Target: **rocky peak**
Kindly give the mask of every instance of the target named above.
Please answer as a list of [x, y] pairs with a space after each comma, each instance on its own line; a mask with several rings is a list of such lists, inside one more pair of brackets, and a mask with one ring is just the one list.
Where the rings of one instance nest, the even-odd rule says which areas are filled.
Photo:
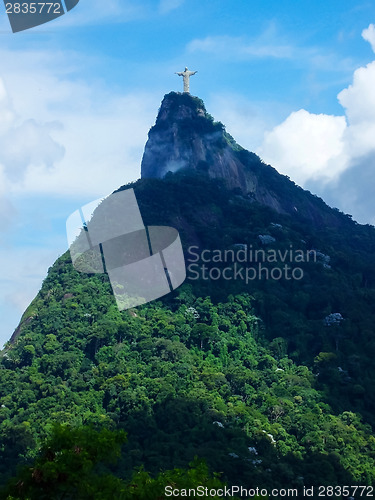
[[321, 226], [325, 225], [338, 226], [342, 225], [342, 219], [320, 199], [297, 186], [288, 177], [281, 175], [269, 165], [264, 164], [257, 155], [244, 149], [227, 133], [223, 124], [215, 121], [207, 111], [202, 100], [187, 93], [171, 92], [164, 97], [155, 124], [149, 132], [142, 161], [141, 172], [142, 178], [163, 178], [169, 172], [174, 173], [183, 169], [204, 173], [210, 177], [223, 179], [229, 189], [236, 189], [239, 195], [248, 201], [255, 201], [270, 207], [279, 213], [289, 214]]
[[226, 132], [224, 126], [219, 122], [214, 122], [213, 118], [207, 113], [203, 101], [186, 93], [171, 92], [165, 96], [161, 105], [155, 125], [150, 130], [142, 162], [142, 178], [163, 178], [167, 173], [186, 168], [208, 172], [209, 176], [224, 178], [230, 187], [244, 188], [245, 180], [241, 174], [243, 167], [238, 159], [233, 155], [234, 151], [241, 149]]
[[165, 96], [162, 102], [157, 119], [156, 126], [159, 122], [168, 121], [176, 121], [188, 119], [193, 120], [198, 116], [208, 118], [205, 106], [202, 100], [187, 93], [183, 93], [171, 92]]

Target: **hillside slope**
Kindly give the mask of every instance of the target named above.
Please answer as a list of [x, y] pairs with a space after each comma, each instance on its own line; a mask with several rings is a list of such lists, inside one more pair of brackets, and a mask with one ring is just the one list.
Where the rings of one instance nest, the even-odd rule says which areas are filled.
[[[39, 293], [22, 318], [21, 324], [0, 362], [0, 459], [3, 482], [18, 464], [32, 459], [53, 422], [124, 429], [130, 434], [115, 475], [129, 478], [134, 467], [142, 465], [154, 475], [162, 468], [185, 467], [196, 456], [206, 459], [212, 471], [223, 472], [223, 478], [233, 484], [278, 487], [329, 484], [371, 484], [375, 483], [374, 382], [375, 267], [373, 261], [375, 245], [375, 228], [359, 225], [282, 176], [248, 152], [242, 150], [202, 111], [205, 126], [218, 127], [242, 175], [256, 178], [256, 190], [246, 191], [241, 180], [232, 184], [217, 174], [216, 149], [211, 147], [212, 162], [203, 159], [169, 174], [163, 166], [175, 149], [167, 132], [163, 140], [169, 154], [156, 152], [159, 131], [152, 128], [142, 165], [142, 180], [119, 189], [134, 188], [145, 225], [170, 225], [180, 231], [187, 267], [187, 280], [180, 288], [162, 299], [128, 311], [118, 311], [106, 274], [89, 275], [75, 271], [68, 252], [51, 267]], [[203, 152], [207, 152], [206, 132], [189, 129], [189, 145], [199, 139]], [[292, 272], [301, 269], [291, 280], [281, 273], [287, 264]], [[195, 161], [195, 145], [185, 157]], [[181, 124], [172, 127], [180, 138]], [[189, 105], [198, 101], [187, 95]], [[186, 99], [178, 94], [167, 99]], [[164, 117], [163, 105], [158, 120]], [[182, 113], [179, 105], [174, 113]]]

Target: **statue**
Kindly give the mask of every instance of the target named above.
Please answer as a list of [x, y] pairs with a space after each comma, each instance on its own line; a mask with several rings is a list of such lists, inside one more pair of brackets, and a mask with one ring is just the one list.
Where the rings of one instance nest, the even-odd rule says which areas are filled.
[[174, 73], [176, 74], [183, 77], [184, 93], [189, 93], [190, 88], [189, 83], [190, 85], [190, 76], [196, 75], [197, 71], [189, 71], [187, 67], [186, 66], [184, 72], [178, 72]]

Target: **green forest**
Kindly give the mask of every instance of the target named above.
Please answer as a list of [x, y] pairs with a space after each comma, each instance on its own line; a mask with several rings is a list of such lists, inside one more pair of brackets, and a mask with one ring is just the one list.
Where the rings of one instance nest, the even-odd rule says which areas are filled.
[[179, 230], [186, 256], [188, 247], [223, 250], [245, 245], [260, 248], [315, 250], [320, 258], [299, 264], [305, 274], [301, 280], [255, 280], [247, 284], [242, 280], [194, 280], [188, 275], [184, 285], [160, 300], [126, 311], [118, 311], [107, 275], [78, 273], [72, 266], [69, 252], [61, 256], [50, 269], [40, 291], [25, 313], [19, 327], [3, 351], [0, 362], [0, 467], [1, 499], [53, 499], [162, 498], [167, 484], [180, 487], [234, 485], [249, 487], [279, 488], [327, 485], [371, 485], [375, 484], [374, 387], [375, 266], [372, 260], [375, 246], [375, 228], [356, 224], [350, 217], [334, 210], [338, 226], [324, 220], [324, 210], [333, 212], [318, 198], [316, 204], [323, 207], [321, 224], [307, 224], [302, 217], [279, 214], [200, 172], [180, 172], [161, 179], [142, 180], [121, 189], [134, 187], [146, 225], [171, 225]]

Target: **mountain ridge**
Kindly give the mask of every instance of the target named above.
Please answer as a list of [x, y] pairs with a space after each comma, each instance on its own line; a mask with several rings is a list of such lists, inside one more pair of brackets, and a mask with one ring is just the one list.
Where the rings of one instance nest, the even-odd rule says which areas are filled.
[[141, 164], [141, 178], [164, 178], [166, 174], [186, 170], [206, 173], [210, 178], [223, 179], [230, 190], [237, 189], [241, 194], [249, 199], [270, 207], [280, 214], [299, 215], [317, 225], [341, 226], [342, 221], [333, 210], [318, 197], [301, 188], [286, 176], [278, 173], [272, 166], [266, 164], [254, 153], [248, 151], [242, 147], [227, 133], [224, 125], [220, 122], [215, 122], [212, 116], [208, 113], [202, 100], [187, 93], [171, 92], [165, 96], [160, 106], [155, 125], [150, 129]]
[[[23, 316], [20, 325], [0, 359], [0, 484], [21, 464], [30, 464], [55, 421], [79, 429], [82, 425], [127, 431], [130, 437], [114, 473], [117, 478], [129, 478], [136, 466], [157, 475], [161, 468], [185, 467], [196, 455], [205, 459], [212, 471], [221, 471], [228, 484], [276, 486], [375, 484], [374, 390], [375, 322], [375, 229], [360, 225], [281, 175], [226, 136], [222, 125], [216, 125], [207, 113], [196, 111], [200, 101], [176, 94], [167, 108], [161, 107], [158, 126], [150, 131], [142, 168], [142, 179], [118, 189], [134, 189], [145, 226], [174, 226], [180, 233], [188, 269], [186, 283], [161, 299], [127, 311], [118, 311], [107, 274], [78, 273], [67, 252], [51, 266], [39, 292]], [[195, 279], [190, 269], [191, 246], [211, 252], [192, 260], [196, 270], [234, 268], [235, 263], [254, 268], [254, 262], [207, 262], [206, 256], [215, 252], [251, 247], [262, 252], [272, 248], [279, 256], [293, 248], [307, 254], [314, 250], [319, 258], [295, 264], [304, 272], [301, 280], [256, 279]], [[212, 130], [213, 126], [218, 153], [225, 147], [245, 176], [258, 177], [254, 195], [227, 181], [216, 168]], [[162, 170], [181, 145], [181, 159], [189, 163], [175, 172]], [[264, 264], [267, 269], [281, 269], [285, 262], [281, 258]], [[188, 103], [181, 113], [180, 98]], [[272, 199], [280, 203], [281, 210], [276, 210]]]

